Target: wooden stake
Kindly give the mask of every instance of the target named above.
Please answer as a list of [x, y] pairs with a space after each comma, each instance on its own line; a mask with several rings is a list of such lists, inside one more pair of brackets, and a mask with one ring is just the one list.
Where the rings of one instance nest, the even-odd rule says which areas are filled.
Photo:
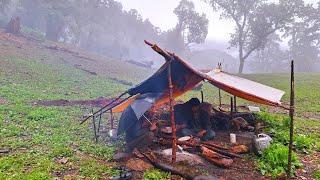
[[111, 117], [110, 121], [110, 125], [111, 129], [114, 129], [114, 117], [112, 109], [110, 111], [110, 119]]
[[237, 107], [236, 96], [234, 96], [234, 111], [237, 112]]
[[[93, 115], [92, 118], [93, 127], [95, 139], [95, 142], [98, 142], [98, 140], [96, 128], [96, 121], [95, 123], [96, 119], [95, 115]], [[92, 112], [93, 114], [93, 110], [92, 108]]]
[[172, 132], [172, 163], [176, 162], [176, 158], [177, 144], [176, 129], [174, 115], [174, 106], [173, 93], [173, 89], [171, 73], [171, 66], [172, 60], [171, 60], [168, 67], [168, 79], [169, 91], [170, 109], [170, 116]]
[[203, 104], [204, 100], [204, 94], [202, 90], [201, 91], [201, 101]]
[[219, 106], [221, 109], [222, 104], [221, 99], [221, 90], [220, 88], [218, 92], [219, 94]]
[[287, 174], [287, 178], [290, 179], [291, 177], [292, 158], [292, 156], [293, 141], [294, 131], [294, 108], [295, 110], [294, 105], [294, 62], [292, 59], [291, 64], [291, 81], [290, 86], [291, 84], [290, 91], [290, 108], [289, 112], [290, 120], [290, 135], [289, 146], [288, 159]]
[[231, 114], [233, 114], [233, 110], [234, 106], [233, 103], [233, 99], [234, 98], [230, 97], [230, 110]]

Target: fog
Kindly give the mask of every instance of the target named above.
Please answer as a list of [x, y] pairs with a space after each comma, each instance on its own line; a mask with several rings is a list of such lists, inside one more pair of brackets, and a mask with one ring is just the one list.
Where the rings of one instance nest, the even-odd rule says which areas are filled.
[[219, 61], [223, 63], [222, 68], [226, 71], [234, 73], [263, 73], [288, 72], [290, 60], [295, 60], [297, 72], [320, 72], [320, 45], [320, 11], [319, 7], [320, 1], [314, 0], [303, 1], [299, 0], [260, 1], [252, 0], [238, 0], [234, 1], [222, 0], [167, 0], [163, 1], [143, 0], [58, 0], [54, 1], [46, 0], [1, 0], [0, 11], [0, 24], [4, 29], [12, 17], [20, 17], [23, 32], [31, 33], [36, 36], [50, 40], [64, 43], [96, 53], [120, 62], [125, 61], [149, 68], [157, 68], [163, 63], [162, 59], [143, 43], [145, 39], [156, 43], [162, 47], [179, 55], [200, 69], [211, 69], [216, 67]]

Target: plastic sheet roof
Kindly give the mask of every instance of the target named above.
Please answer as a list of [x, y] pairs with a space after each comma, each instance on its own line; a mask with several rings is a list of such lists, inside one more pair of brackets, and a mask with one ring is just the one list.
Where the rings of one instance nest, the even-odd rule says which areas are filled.
[[[146, 42], [153, 49], [161, 55], [165, 57], [166, 61], [153, 75], [138, 85], [128, 90], [128, 94], [135, 96], [142, 95], [148, 93], [161, 93], [162, 95], [154, 104], [161, 104], [169, 101], [168, 72], [169, 65], [171, 62], [171, 75], [173, 86], [173, 96], [174, 98], [178, 97], [197, 86], [197, 85], [203, 81], [207, 81], [213, 85], [231, 94], [249, 101], [272, 106], [281, 106], [281, 99], [285, 92], [272, 87], [268, 86], [237, 76], [224, 72], [218, 69], [205, 73], [195, 69], [192, 66], [182, 59], [174, 54], [163, 50], [156, 45]], [[117, 111], [123, 110], [124, 108], [132, 103], [136, 97], [130, 99], [131, 102], [127, 103], [125, 102], [114, 108]]]

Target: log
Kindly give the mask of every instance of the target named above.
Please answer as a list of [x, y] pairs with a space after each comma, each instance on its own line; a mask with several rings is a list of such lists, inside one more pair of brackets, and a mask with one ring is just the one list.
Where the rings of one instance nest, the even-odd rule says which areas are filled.
[[181, 172], [177, 169], [170, 165], [164, 163], [158, 162], [155, 158], [150, 155], [146, 154], [148, 153], [140, 152], [153, 166], [164, 171], [169, 172], [172, 174], [178, 175], [188, 180], [191, 180], [195, 178], [195, 176], [185, 173], [186, 172]]
[[[184, 141], [178, 141], [177, 144], [180, 145], [184, 145], [192, 147], [199, 147], [201, 148], [203, 146], [222, 155], [232, 158], [242, 158], [242, 156], [234, 153], [219, 149], [210, 145], [205, 144], [201, 144], [197, 142], [191, 141], [192, 142]], [[163, 145], [171, 145], [171, 142], [168, 141], [164, 139], [162, 140], [160, 140], [159, 143]]]
[[215, 165], [221, 167], [225, 168], [229, 168], [232, 165], [233, 161], [232, 159], [228, 158], [226, 158], [220, 155], [220, 154], [213, 151], [205, 147], [201, 147], [202, 153], [201, 155], [206, 159]]
[[201, 144], [207, 145], [217, 148], [225, 150], [229, 150], [229, 148], [224, 147], [220, 145], [216, 144], [212, 142], [201, 142]]
[[217, 148], [210, 146], [206, 145], [202, 145], [205, 147], [216, 152], [229, 157], [234, 158], [242, 158], [242, 156], [231, 152], [221, 150]]

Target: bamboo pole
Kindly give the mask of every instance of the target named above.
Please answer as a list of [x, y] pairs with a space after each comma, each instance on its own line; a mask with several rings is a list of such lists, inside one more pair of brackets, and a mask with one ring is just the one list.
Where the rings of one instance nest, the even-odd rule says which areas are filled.
[[291, 74], [290, 91], [290, 108], [289, 112], [290, 120], [290, 135], [289, 146], [288, 159], [287, 174], [287, 178], [290, 179], [291, 177], [292, 158], [292, 156], [293, 141], [294, 131], [294, 108], [295, 110], [294, 105], [294, 62], [292, 59], [291, 64]]
[[176, 162], [176, 158], [177, 144], [176, 129], [174, 117], [174, 112], [173, 91], [172, 79], [171, 72], [171, 66], [172, 60], [169, 64], [168, 69], [168, 80], [169, 92], [169, 96], [170, 102], [169, 100], [170, 108], [170, 116], [172, 132], [172, 163]]

